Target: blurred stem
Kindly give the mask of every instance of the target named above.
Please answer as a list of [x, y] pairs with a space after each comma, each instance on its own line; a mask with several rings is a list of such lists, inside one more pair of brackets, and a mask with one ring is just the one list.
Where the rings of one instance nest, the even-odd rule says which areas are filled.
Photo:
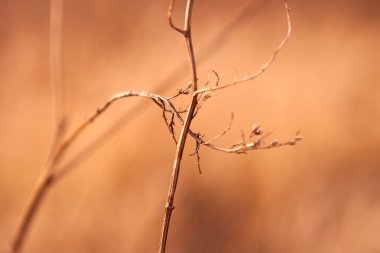
[[66, 122], [64, 99], [64, 87], [62, 69], [62, 38], [63, 10], [64, 0], [51, 0], [50, 5], [50, 32], [49, 30], [50, 41], [49, 45], [50, 49], [50, 61], [51, 81], [53, 104], [54, 134], [49, 151], [46, 164], [44, 167], [44, 173], [40, 178], [22, 214], [11, 245], [11, 252], [15, 253], [20, 251], [25, 240], [26, 235], [30, 228], [32, 221], [40, 206], [42, 201], [53, 181], [53, 173], [61, 155], [60, 152], [62, 141], [65, 134]]
[[186, 6], [184, 28], [184, 30], [179, 29], [174, 26], [172, 22], [172, 12], [174, 5], [174, 0], [171, 0], [169, 5], [168, 16], [170, 26], [175, 30], [183, 34], [186, 40], [189, 67], [192, 86], [192, 97], [188, 112], [187, 112], [184, 124], [182, 128], [176, 150], [171, 179], [169, 189], [167, 202], [165, 208], [165, 213], [159, 249], [159, 253], [165, 253], [170, 223], [171, 216], [174, 209], [174, 199], [179, 176], [181, 162], [187, 137], [197, 104], [198, 96], [195, 92], [197, 91], [197, 77], [195, 57], [193, 47], [191, 32], [191, 20], [194, 0], [188, 0]]
[[12, 253], [16, 253], [21, 251], [21, 248], [25, 240], [25, 237], [30, 227], [32, 221], [38, 209], [41, 205], [41, 203], [46, 194], [48, 189], [52, 184], [53, 180], [53, 176], [47, 174], [42, 176], [30, 198], [26, 207], [21, 217], [21, 221], [16, 232], [16, 234], [12, 243]]
[[65, 93], [63, 77], [62, 45], [63, 18], [64, 0], [51, 0], [50, 17], [50, 61], [51, 81], [53, 104], [53, 113], [55, 124], [55, 132], [51, 150], [52, 150], [50, 159], [60, 142], [63, 138], [65, 133], [66, 125], [65, 106], [64, 99]]

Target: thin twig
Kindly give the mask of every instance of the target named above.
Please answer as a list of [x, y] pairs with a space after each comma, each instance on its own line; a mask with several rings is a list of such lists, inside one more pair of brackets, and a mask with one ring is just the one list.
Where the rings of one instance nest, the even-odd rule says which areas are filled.
[[179, 88], [177, 88], [177, 93], [174, 95], [168, 98], [170, 100], [171, 100], [181, 95], [185, 94], [185, 95], [189, 94], [191, 89], [192, 85], [190, 82], [187, 87], [185, 89]]
[[224, 131], [219, 134], [213, 138], [209, 140], [207, 142], [201, 143], [205, 145], [209, 144], [223, 136], [230, 130], [233, 122], [234, 116], [234, 115], [232, 112], [231, 115], [230, 121], [228, 125], [224, 130]]
[[88, 118], [80, 125], [60, 143], [52, 157], [45, 166], [44, 173], [40, 178], [33, 193], [32, 193], [27, 205], [22, 214], [13, 240], [11, 244], [12, 250], [13, 253], [19, 252], [24, 241], [26, 234], [35, 215], [43, 199], [47, 193], [49, 188], [65, 171], [60, 171], [57, 174], [56, 167], [64, 156], [67, 150], [85, 129], [101, 115], [114, 102], [126, 97], [136, 96], [149, 98], [155, 101], [161, 107], [158, 103], [163, 102], [171, 109], [172, 113], [176, 115], [176, 117], [181, 119], [181, 116], [177, 112], [173, 104], [166, 98], [158, 95], [142, 91], [131, 90], [117, 94], [111, 97], [104, 105], [100, 107]]
[[186, 31], [183, 30], [175, 26], [172, 20], [172, 16], [175, 4], [175, 0], [170, 0], [170, 3], [169, 4], [167, 16], [168, 16], [169, 24], [171, 27], [171, 28], [184, 35], [185, 35]]
[[[192, 97], [190, 105], [181, 132], [177, 146], [176, 153], [173, 166], [173, 170], [170, 184], [169, 188], [168, 197], [165, 209], [165, 213], [159, 249], [159, 253], [165, 253], [168, 235], [171, 216], [174, 207], [173, 203], [179, 176], [181, 162], [186, 141], [190, 128], [193, 117], [194, 112], [197, 106], [198, 97], [195, 93]], [[184, 28], [183, 32], [179, 31], [183, 34], [186, 40], [191, 81], [192, 83], [192, 93], [197, 92], [197, 82], [198, 80], [197, 75], [196, 66], [191, 34], [191, 20], [194, 0], [188, 0], [186, 6]], [[169, 14], [169, 23], [171, 23], [171, 9], [174, 4], [174, 0], [170, 1], [168, 16]]]
[[182, 118], [179, 114], [172, 103], [166, 98], [162, 96], [144, 91], [138, 90], [128, 90], [130, 91], [121, 92], [112, 96], [105, 104], [100, 107], [87, 119], [74, 131], [67, 137], [60, 147], [58, 154], [55, 158], [54, 161], [56, 164], [62, 157], [67, 149], [73, 142], [83, 131], [86, 127], [94, 121], [116, 101], [128, 97], [145, 97], [154, 100], [159, 103], [164, 102], [171, 110], [175, 114], [177, 118]]
[[44, 174], [38, 182], [33, 193], [32, 193], [30, 198], [21, 216], [20, 222], [18, 226], [13, 240], [11, 244], [11, 252], [13, 253], [20, 252], [22, 246], [25, 240], [25, 237], [27, 233], [34, 216], [36, 214], [37, 210], [41, 205], [42, 200], [46, 194], [48, 189], [51, 185], [53, 181], [53, 177], [51, 177], [50, 173], [46, 173], [48, 174]]
[[[155, 102], [162, 109], [166, 106], [170, 109], [171, 113], [178, 119], [180, 123], [184, 126], [186, 122], [169, 99], [159, 95], [139, 90], [131, 90], [116, 94], [109, 99], [101, 106], [89, 117], [83, 122], [70, 134], [62, 142], [57, 149], [57, 151], [45, 169], [46, 173], [42, 175], [34, 190], [28, 203], [21, 217], [21, 221], [12, 244], [12, 252], [18, 252], [23, 242], [31, 222], [48, 190], [51, 185], [70, 171], [74, 167], [70, 166], [67, 166], [60, 170], [56, 170], [59, 163], [64, 156], [69, 147], [71, 146], [84, 130], [100, 116], [115, 102], [128, 97], [143, 97], [148, 98]], [[231, 116], [231, 121], [227, 128], [220, 134], [209, 141], [204, 141], [199, 133], [195, 133], [188, 128], [186, 132], [193, 137], [197, 143], [197, 148], [198, 152], [200, 144], [221, 152], [241, 154], [251, 150], [266, 149], [288, 145], [294, 145], [303, 139], [303, 137], [297, 133], [293, 139], [284, 143], [281, 143], [277, 141], [266, 146], [256, 145], [242, 141], [230, 148], [225, 148], [214, 145], [211, 142], [225, 134], [230, 129], [233, 117], [233, 113]], [[183, 146], [182, 148], [181, 155], [183, 155]], [[197, 154], [198, 161], [199, 163], [199, 154]], [[179, 166], [178, 162], [174, 166]], [[183, 132], [181, 132], [181, 136], [183, 136]], [[254, 142], [258, 143], [262, 142]]]
[[277, 48], [276, 49], [269, 58], [260, 68], [260, 69], [253, 73], [240, 78], [237, 78], [232, 82], [218, 86], [216, 86], [208, 88], [200, 89], [195, 92], [195, 94], [203, 93], [209, 91], [214, 91], [226, 88], [245, 82], [250, 81], [255, 79], [264, 73], [272, 64], [275, 60], [278, 54], [282, 49], [283, 48], [290, 37], [292, 28], [290, 18], [290, 9], [287, 4], [286, 0], [284, 0], [285, 10], [286, 8], [287, 24], [287, 32], [285, 36], [281, 41]]
[[[155, 104], [161, 108], [168, 107], [167, 111], [168, 111], [177, 118], [181, 125], [184, 125], [185, 121], [180, 114], [180, 113], [169, 99], [165, 97], [160, 95], [139, 90], [128, 90], [130, 91], [121, 92], [112, 96], [101, 106], [91, 115], [83, 122], [69, 135], [68, 135], [59, 148], [57, 153], [53, 160], [55, 165], [61, 160], [64, 155], [66, 151], [74, 142], [84, 130], [100, 116], [114, 103], [124, 98], [133, 97], [143, 97], [148, 98], [155, 102]], [[224, 135], [230, 129], [233, 119], [233, 114], [231, 114], [231, 119], [229, 124], [223, 132], [215, 137], [208, 141], [204, 141], [202, 136], [198, 133], [196, 133], [189, 128], [189, 133], [192, 138], [199, 143], [205, 146], [215, 150], [224, 152], [229, 153], [239, 153], [239, 149], [237, 146], [241, 146], [241, 142], [232, 148], [225, 148], [214, 145], [210, 143]], [[69, 166], [59, 170], [54, 175], [54, 180], [57, 180], [61, 178], [61, 174], [67, 174]], [[171, 131], [170, 126], [169, 127], [169, 131]], [[174, 121], [171, 118], [170, 121]]]
[[[200, 147], [202, 143], [197, 139], [195, 139], [196, 143], [196, 145], [194, 153], [190, 154], [190, 156], [196, 155], [197, 159], [197, 164], [198, 170], [201, 175], [202, 172], [200, 162]], [[198, 132], [197, 136], [200, 140], [201, 139], [200, 132], [199, 134]]]
[[50, 39], [50, 61], [51, 81], [53, 104], [54, 115], [55, 125], [55, 134], [52, 149], [53, 150], [56, 148], [63, 137], [65, 133], [66, 123], [65, 108], [65, 104], [64, 99], [65, 93], [63, 77], [62, 54], [62, 40], [63, 20], [63, 16], [64, 0], [51, 0], [50, 17], [50, 33], [49, 31]]

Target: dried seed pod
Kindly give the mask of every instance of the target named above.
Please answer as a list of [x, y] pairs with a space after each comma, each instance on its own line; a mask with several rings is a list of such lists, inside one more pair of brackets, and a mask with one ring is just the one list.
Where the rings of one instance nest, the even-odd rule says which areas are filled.
[[255, 141], [255, 146], [256, 148], [260, 147], [263, 142], [261, 139], [259, 139]]

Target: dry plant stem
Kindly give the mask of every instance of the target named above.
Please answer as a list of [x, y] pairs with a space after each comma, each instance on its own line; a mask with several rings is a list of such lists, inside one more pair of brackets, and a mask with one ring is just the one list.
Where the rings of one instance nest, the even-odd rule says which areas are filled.
[[[46, 163], [48, 164], [52, 162], [53, 157], [65, 133], [65, 127], [66, 123], [64, 105], [64, 88], [62, 70], [62, 52], [61, 48], [62, 36], [63, 8], [64, 0], [52, 0], [50, 8], [50, 31], [49, 35], [50, 39], [50, 60], [51, 82], [53, 102], [53, 112], [55, 132]], [[23, 244], [27, 232], [31, 222], [42, 200], [44, 195], [52, 182], [52, 179], [50, 170], [46, 170], [44, 175], [42, 175], [24, 210], [11, 245], [11, 252], [19, 252]]]
[[21, 221], [17, 229], [16, 234], [12, 242], [11, 248], [11, 252], [14, 253], [20, 252], [22, 246], [25, 240], [25, 237], [27, 233], [34, 216], [42, 201], [53, 181], [53, 177], [47, 173], [46, 175], [42, 176], [37, 185], [29, 200], [27, 205], [21, 217]]
[[[192, 89], [192, 94], [191, 103], [184, 121], [180, 114], [172, 104], [169, 99], [158, 95], [141, 91], [129, 91], [117, 94], [113, 96], [102, 106], [62, 141], [63, 131], [64, 121], [63, 100], [61, 96], [63, 92], [63, 86], [61, 78], [61, 73], [57, 64], [59, 65], [60, 51], [56, 47], [51, 49], [52, 55], [52, 83], [56, 92], [54, 94], [56, 99], [55, 106], [55, 114], [57, 121], [56, 141], [52, 148], [51, 157], [45, 166], [45, 172], [41, 177], [21, 217], [21, 221], [17, 229], [12, 245], [12, 252], [19, 252], [31, 223], [44, 197], [53, 183], [69, 170], [71, 166], [65, 167], [63, 170], [57, 171], [57, 166], [63, 157], [66, 151], [82, 132], [114, 102], [122, 98], [134, 96], [145, 97], [149, 98], [157, 103], [166, 112], [165, 104], [169, 107], [172, 114], [176, 116], [183, 125], [177, 147], [173, 170], [172, 178], [169, 190], [168, 198], [161, 239], [160, 252], [165, 252], [171, 214], [174, 207], [174, 197], [179, 175], [180, 166], [187, 135], [190, 134], [198, 143], [223, 152], [240, 154], [251, 150], [272, 148], [287, 145], [293, 145], [299, 141], [300, 136], [296, 136], [293, 140], [283, 143], [273, 141], [271, 145], [264, 146], [247, 144], [235, 145], [230, 148], [223, 148], [215, 146], [211, 142], [223, 135], [229, 130], [229, 125], [224, 132], [208, 142], [202, 140], [201, 136], [191, 131], [190, 126], [197, 106], [198, 98], [198, 94], [205, 91], [197, 92], [197, 78], [190, 26], [193, 1], [188, 0], [186, 9], [185, 26], [184, 30], [176, 28], [172, 23], [171, 18], [174, 1], [171, 0], [168, 13], [171, 27], [185, 36], [188, 50], [188, 58], [190, 69]], [[59, 31], [61, 30], [63, 0], [53, 0], [52, 5], [52, 15], [59, 15], [56, 19], [52, 17], [51, 26], [56, 26]], [[267, 69], [287, 40], [291, 30], [289, 18], [289, 10], [285, 3], [288, 15], [288, 33], [268, 62], [264, 64], [262, 70], [259, 75]], [[251, 77], [235, 80], [235, 83], [254, 79], [258, 76], [254, 73]], [[51, 36], [51, 42], [54, 44], [61, 35], [59, 33]], [[208, 90], [216, 90], [214, 86]], [[233, 86], [230, 84], [221, 87]], [[55, 72], [53, 69], [59, 69]]]
[[[21, 216], [19, 225], [16, 231], [12, 244], [12, 252], [19, 252], [24, 241], [26, 233], [30, 227], [32, 220], [41, 204], [44, 197], [47, 193], [50, 186], [68, 172], [70, 167], [65, 167], [66, 169], [57, 171], [56, 168], [68, 149], [86, 128], [108, 109], [113, 103], [127, 97], [143, 97], [154, 100], [158, 106], [161, 103], [169, 107], [171, 112], [175, 115], [182, 124], [185, 122], [169, 99], [159, 95], [143, 91], [135, 90], [128, 91], [119, 93], [111, 97], [90, 116], [83, 122], [59, 144], [56, 151], [45, 167], [45, 174], [42, 175], [37, 184], [33, 193], [32, 193], [27, 205]], [[197, 138], [197, 135], [192, 132], [188, 129], [193, 138]], [[165, 110], [162, 105], [161, 108]], [[199, 138], [198, 141], [202, 141]]]
[[191, 123], [197, 104], [198, 98], [197, 94], [194, 94], [197, 90], [197, 78], [195, 58], [194, 53], [191, 34], [191, 19], [194, 0], [188, 0], [186, 5], [185, 18], [184, 30], [176, 29], [172, 23], [171, 19], [172, 13], [172, 9], [174, 5], [174, 0], [171, 0], [169, 6], [168, 14], [169, 22], [173, 28], [177, 31], [181, 33], [185, 36], [188, 54], [188, 58], [192, 87], [192, 91], [193, 95], [191, 99], [191, 103], [186, 116], [184, 124], [182, 128], [177, 147], [174, 161], [172, 174], [169, 189], [167, 202], [165, 208], [165, 213], [159, 249], [159, 253], [165, 253], [166, 249], [168, 235], [170, 223], [171, 216], [174, 209], [174, 199], [179, 176], [181, 162], [183, 155], [184, 148], [186, 143], [187, 136], [189, 133]]
[[62, 72], [63, 68], [62, 63], [62, 40], [63, 18], [63, 14], [64, 0], [51, 0], [50, 17], [50, 63], [51, 79], [51, 83], [53, 98], [53, 104], [55, 127], [55, 134], [51, 150], [52, 150], [51, 155], [53, 155], [54, 151], [64, 136], [65, 132], [66, 120], [65, 116], [64, 91], [63, 73]]
[[[181, 124], [185, 125], [186, 119], [184, 120], [169, 99], [159, 95], [143, 91], [135, 90], [128, 91], [119, 93], [111, 97], [106, 103], [101, 106], [89, 117], [61, 142], [52, 158], [46, 166], [45, 169], [46, 173], [42, 175], [34, 190], [22, 215], [20, 220], [21, 220], [12, 243], [13, 252], [18, 252], [21, 247], [32, 220], [42, 202], [43, 198], [47, 193], [50, 186], [64, 175], [68, 173], [70, 166], [63, 170], [56, 170], [57, 166], [64, 156], [67, 150], [87, 127], [92, 123], [115, 102], [124, 98], [131, 97], [143, 97], [151, 99], [160, 105], [160, 102], [169, 107], [171, 112], [177, 117]], [[209, 142], [204, 142], [195, 133], [190, 130], [188, 126], [186, 131], [198, 142], [209, 147], [223, 152], [234, 153], [239, 150], [238, 146], [232, 149], [223, 148], [215, 146]], [[184, 146], [181, 146], [179, 154], [182, 156]], [[180, 159], [177, 159], [176, 168], [179, 168]], [[195, 101], [196, 96], [192, 97]], [[181, 136], [183, 136], [184, 130]]]
[[[257, 13], [268, 1], [262, 0], [257, 2], [255, 1], [242, 7], [240, 13], [236, 16], [221, 30], [200, 50], [197, 60], [197, 64], [198, 64], [216, 53], [222, 48], [234, 27], [244, 25], [244, 21], [248, 18], [253, 18]], [[71, 171], [86, 159], [88, 159], [93, 152], [112, 134], [121, 129], [121, 126], [125, 126], [131, 118], [137, 115], [141, 115], [141, 111], [145, 108], [139, 104], [129, 109], [131, 110], [122, 117], [115, 121], [109, 129], [95, 137], [94, 140], [79, 152], [64, 165], [61, 169], [65, 171]], [[161, 94], [168, 90], [171, 86], [170, 84], [175, 83], [181, 75], [183, 69], [188, 67], [188, 64], [186, 60], [185, 64], [180, 64], [168, 77], [161, 81], [155, 89], [155, 93], [159, 93]]]
[[227, 133], [231, 128], [234, 117], [234, 115], [232, 112], [231, 115], [230, 121], [228, 125], [224, 130], [224, 131], [210, 140], [206, 142], [202, 143], [202, 144], [206, 145], [210, 144], [214, 141], [218, 139]]
[[26, 234], [35, 215], [42, 202], [43, 199], [47, 193], [49, 188], [65, 171], [56, 171], [57, 166], [63, 157], [67, 150], [87, 127], [115, 102], [123, 98], [135, 96], [144, 97], [158, 101], [162, 101], [171, 108], [171, 111], [175, 114], [177, 118], [181, 119], [180, 115], [176, 112], [175, 108], [169, 100], [161, 96], [142, 91], [131, 90], [123, 93], [119, 93], [113, 96], [102, 106], [98, 108], [95, 112], [60, 143], [52, 157], [45, 166], [45, 172], [41, 177], [35, 187], [35, 189], [30, 198], [27, 205], [22, 214], [11, 246], [13, 253], [19, 252], [24, 241]]
[[175, 4], [175, 0], [170, 0], [169, 6], [168, 9], [168, 18], [169, 24], [171, 27], [173, 29], [180, 33], [185, 35], [186, 32], [183, 30], [175, 26], [172, 20], [173, 9], [174, 9]]

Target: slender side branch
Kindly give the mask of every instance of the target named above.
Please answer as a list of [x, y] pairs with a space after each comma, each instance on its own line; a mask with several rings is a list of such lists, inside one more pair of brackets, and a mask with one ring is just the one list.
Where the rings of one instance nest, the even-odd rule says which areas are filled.
[[245, 82], [250, 81], [255, 79], [264, 73], [272, 64], [275, 60], [278, 54], [283, 48], [290, 37], [292, 28], [290, 18], [290, 9], [287, 4], [286, 0], [284, 0], [284, 5], [286, 10], [287, 22], [287, 32], [285, 36], [281, 41], [277, 48], [276, 49], [269, 58], [260, 68], [260, 69], [253, 73], [240, 78], [237, 78], [232, 82], [221, 85], [208, 88], [206, 88], [200, 89], [195, 92], [195, 94], [203, 93], [209, 91], [214, 91], [226, 88]]
[[202, 144], [207, 145], [218, 139], [227, 133], [231, 128], [233, 122], [234, 116], [234, 115], [232, 112], [231, 115], [230, 121], [228, 125], [224, 130], [222, 133], [221, 131], [221, 133], [210, 140], [206, 142], [202, 143]]
[[105, 111], [109, 108], [110, 105], [116, 101], [126, 97], [136, 96], [149, 98], [159, 102], [163, 102], [170, 108], [172, 112], [177, 118], [181, 119], [180, 115], [176, 110], [173, 104], [166, 98], [158, 95], [142, 91], [131, 90], [114, 95], [102, 106], [98, 108], [95, 112], [60, 143], [52, 157], [45, 166], [45, 172], [41, 177], [38, 182], [33, 193], [32, 193], [27, 205], [21, 216], [20, 221], [11, 244], [12, 253], [15, 253], [20, 251], [26, 235], [31, 223], [41, 204], [43, 199], [47, 193], [49, 188], [59, 177], [67, 171], [56, 171], [57, 166], [63, 157], [67, 150], [87, 127]]
[[183, 30], [175, 26], [172, 20], [172, 16], [175, 4], [175, 0], [170, 0], [169, 6], [168, 9], [168, 15], [167, 13], [169, 24], [171, 27], [171, 28], [184, 35], [185, 35], [186, 32]]

